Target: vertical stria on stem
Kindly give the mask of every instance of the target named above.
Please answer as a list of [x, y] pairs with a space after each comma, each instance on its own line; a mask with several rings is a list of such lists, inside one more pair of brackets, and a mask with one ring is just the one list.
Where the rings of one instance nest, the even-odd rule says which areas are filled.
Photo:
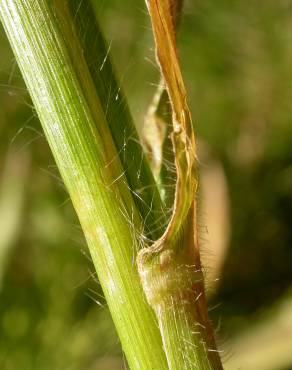
[[137, 245], [137, 233], [141, 232], [141, 221], [128, 186], [124, 168], [122, 166], [109, 129], [107, 120], [84, 56], [84, 51], [77, 41], [78, 38], [68, 1], [60, 0], [0, 0], [0, 16], [30, 93], [61, 174], [69, 193], [83, 229], [110, 310], [131, 369], [168, 369], [166, 359], [155, 317], [145, 300], [136, 267], [134, 263]]

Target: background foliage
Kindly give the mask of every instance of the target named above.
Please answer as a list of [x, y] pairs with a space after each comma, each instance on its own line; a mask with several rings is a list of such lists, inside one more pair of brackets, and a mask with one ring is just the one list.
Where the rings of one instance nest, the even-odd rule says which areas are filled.
[[[196, 130], [200, 140], [199, 155], [201, 166], [201, 237], [214, 325], [218, 325], [223, 357], [227, 369], [292, 370], [292, 233], [291, 226], [292, 202], [292, 107], [291, 103], [292, 53], [292, 2], [288, 0], [257, 2], [202, 0], [188, 0], [185, 7], [179, 37], [180, 54], [185, 78], [188, 86]], [[0, 212], [1, 235], [0, 246], [0, 369], [110, 370], [125, 368], [125, 364], [117, 337], [96, 278], [78, 222], [58, 173], [2, 28], [0, 38]], [[96, 1], [97, 12], [110, 47], [113, 60], [127, 95], [135, 121], [140, 129], [158, 79], [148, 18], [143, 1], [126, 0]]]

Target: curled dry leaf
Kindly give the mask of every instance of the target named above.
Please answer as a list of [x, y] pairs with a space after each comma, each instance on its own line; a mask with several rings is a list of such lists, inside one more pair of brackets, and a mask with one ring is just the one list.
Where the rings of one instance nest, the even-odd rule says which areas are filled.
[[[146, 298], [156, 313], [168, 362], [171, 369], [181, 368], [194, 369], [222, 369], [221, 363], [215, 343], [213, 331], [208, 319], [203, 277], [200, 260], [198, 243], [196, 219], [196, 203], [195, 196], [197, 188], [196, 151], [195, 139], [190, 112], [187, 102], [187, 95], [179, 64], [176, 46], [174, 9], [176, 5], [176, 1], [166, 0], [146, 0], [155, 40], [157, 59], [172, 108], [172, 131], [171, 135], [176, 171], [176, 178], [174, 202], [171, 218], [163, 235], [151, 246], [140, 251], [137, 261], [139, 272]], [[191, 347], [187, 350], [185, 342], [191, 343]], [[174, 330], [178, 336], [175, 338]]]
[[[185, 226], [191, 223], [193, 226], [195, 219], [195, 194], [197, 186], [195, 139], [192, 125], [190, 112], [187, 104], [186, 91], [181, 73], [177, 54], [173, 11], [174, 1], [164, 1], [148, 0], [147, 5], [151, 18], [156, 47], [157, 59], [161, 69], [161, 72], [170, 101], [172, 109], [172, 119], [173, 127], [171, 135], [172, 142], [175, 160], [176, 174], [175, 196], [172, 215], [165, 232], [151, 247], [143, 249], [138, 257], [138, 264], [141, 272], [143, 272], [143, 266], [148, 258], [152, 258], [154, 254], [167, 249], [177, 249], [181, 243], [180, 239], [184, 239], [183, 235], [187, 231]], [[194, 243], [197, 238], [195, 235], [188, 249], [194, 254]], [[190, 227], [190, 232], [196, 234], [196, 228]], [[197, 256], [196, 266], [200, 262]]]

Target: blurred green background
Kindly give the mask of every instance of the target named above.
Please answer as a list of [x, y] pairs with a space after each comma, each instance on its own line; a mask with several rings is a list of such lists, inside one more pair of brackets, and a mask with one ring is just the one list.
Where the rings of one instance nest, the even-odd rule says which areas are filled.
[[[210, 314], [218, 333], [218, 340], [226, 370], [292, 370], [292, 97], [292, 1], [186, 0], [179, 36], [180, 55], [199, 142], [199, 157], [201, 170], [200, 209], [201, 241], [210, 302]], [[38, 120], [2, 28], [0, 34], [0, 253], [0, 370], [112, 370], [125, 368], [126, 364], [76, 216], [58, 173]], [[124, 88], [137, 126], [141, 129], [144, 116], [159, 79], [154, 55], [151, 31], [144, 1], [96, 0], [97, 13], [111, 50], [112, 59]]]

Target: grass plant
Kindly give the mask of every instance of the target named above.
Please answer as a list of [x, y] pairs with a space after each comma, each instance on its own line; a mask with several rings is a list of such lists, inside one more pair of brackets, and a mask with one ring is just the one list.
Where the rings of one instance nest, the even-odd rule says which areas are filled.
[[116, 80], [108, 55], [108, 50], [98, 26], [90, 3], [77, 1], [47, 0], [0, 0], [0, 15], [55, 159], [79, 219], [124, 351], [131, 369], [159, 370], [168, 369], [222, 369], [211, 326], [208, 319], [203, 277], [200, 261], [196, 220], [196, 207], [197, 171], [195, 139], [183, 81], [176, 53], [174, 9], [178, 6], [176, 2], [168, 0], [161, 1], [149, 0], [147, 4], [152, 23], [159, 63], [172, 108], [172, 141], [176, 174], [174, 201], [171, 217], [167, 224], [167, 207], [160, 194], [142, 149], [122, 92]]

